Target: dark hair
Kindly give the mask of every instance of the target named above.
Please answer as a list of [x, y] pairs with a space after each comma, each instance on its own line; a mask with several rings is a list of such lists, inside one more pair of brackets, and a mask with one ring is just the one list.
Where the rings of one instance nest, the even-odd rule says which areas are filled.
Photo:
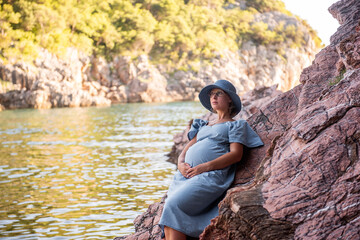
[[236, 110], [234, 105], [232, 101], [231, 101], [229, 105], [229, 109], [230, 115], [231, 118], [235, 116], [236, 116]]

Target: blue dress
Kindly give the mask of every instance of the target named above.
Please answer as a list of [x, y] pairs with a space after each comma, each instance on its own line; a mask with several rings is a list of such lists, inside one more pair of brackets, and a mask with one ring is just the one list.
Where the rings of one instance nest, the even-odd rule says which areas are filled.
[[[198, 237], [210, 223], [210, 220], [218, 215], [218, 204], [222, 197], [233, 181], [235, 174], [236, 168], [235, 164], [222, 169], [202, 173], [191, 178], [186, 178], [177, 170], [169, 189], [159, 224], [162, 229], [167, 226], [192, 237]], [[239, 120], [231, 122], [225, 122], [211, 126], [207, 126], [208, 122], [200, 119], [195, 119], [192, 124], [188, 134], [189, 141], [197, 135], [197, 142], [190, 147], [186, 153], [184, 161], [193, 167], [199, 164], [213, 160], [229, 152], [231, 143], [235, 142], [240, 143], [249, 148], [257, 147], [263, 145], [262, 141], [245, 120]]]

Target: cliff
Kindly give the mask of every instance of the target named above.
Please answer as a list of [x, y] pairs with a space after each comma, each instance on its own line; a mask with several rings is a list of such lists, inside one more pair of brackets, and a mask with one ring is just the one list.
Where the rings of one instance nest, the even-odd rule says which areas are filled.
[[108, 106], [113, 103], [144, 102], [190, 101], [197, 100], [198, 92], [206, 85], [222, 78], [232, 81], [240, 94], [263, 86], [268, 87], [276, 84], [280, 90], [285, 91], [299, 84], [299, 74], [303, 68], [310, 65], [318, 49], [307, 27], [294, 17], [278, 12], [256, 13], [251, 24], [264, 23], [270, 30], [281, 26], [285, 29], [298, 29], [298, 33], [302, 36], [302, 46], [291, 47], [287, 41], [278, 44], [262, 45], [256, 44], [254, 39], [246, 40], [237, 51], [231, 51], [225, 48], [215, 54], [216, 56], [207, 62], [199, 62], [196, 70], [183, 70], [162, 64], [153, 64], [149, 55], [142, 55], [136, 59], [126, 56], [118, 55], [108, 62], [102, 57], [88, 56], [73, 48], [68, 48], [64, 57], [59, 57], [43, 49], [37, 59], [31, 63], [20, 61], [15, 64], [0, 62], [0, 103], [5, 109], [28, 108], [45, 108], [91, 106]]
[[[303, 70], [300, 77], [301, 84], [286, 92], [278, 95], [271, 101], [255, 109], [252, 115], [247, 120], [264, 141], [266, 146], [252, 150], [245, 155], [238, 170], [233, 186], [219, 205], [219, 214], [203, 232], [199, 239], [360, 239], [360, 188], [358, 183], [360, 179], [360, 124], [360, 60], [359, 56], [360, 42], [360, 2], [356, 0], [340, 0], [328, 9], [341, 25], [331, 39], [331, 44], [317, 54], [311, 66]], [[119, 239], [160, 239], [159, 230], [156, 224], [161, 213], [162, 202], [151, 205], [147, 212], [135, 219], [136, 234]]]

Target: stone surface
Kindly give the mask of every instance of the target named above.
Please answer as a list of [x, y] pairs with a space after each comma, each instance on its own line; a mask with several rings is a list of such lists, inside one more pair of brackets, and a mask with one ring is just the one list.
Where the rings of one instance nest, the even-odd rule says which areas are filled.
[[140, 240], [144, 239], [155, 240], [160, 240], [161, 238], [161, 230], [159, 226], [157, 225], [160, 219], [160, 218], [162, 211], [163, 206], [166, 196], [164, 196], [161, 201], [150, 205], [146, 212], [138, 216], [134, 221], [134, 222], [136, 233], [128, 236], [118, 237], [114, 238], [114, 240], [120, 240], [124, 239], [129, 240]]
[[[358, 0], [343, 0], [331, 6], [330, 10], [342, 25], [331, 39], [331, 44], [317, 54], [313, 64], [302, 72], [300, 79], [301, 84], [290, 90], [277, 96], [263, 105], [256, 108], [247, 120], [264, 141], [265, 146], [251, 150], [242, 159], [233, 185], [219, 206], [219, 214], [203, 232], [199, 239], [360, 239], [360, 144], [360, 62], [358, 57], [360, 44], [359, 40], [360, 34], [357, 28], [360, 20], [360, 9]], [[160, 239], [159, 235], [138, 235], [137, 239]], [[147, 219], [136, 219], [136, 225], [140, 222], [151, 222]], [[156, 218], [160, 215], [161, 206], [158, 211]], [[142, 230], [138, 229], [136, 234]]]
[[88, 57], [80, 55], [76, 49], [68, 49], [66, 56], [67, 61], [64, 61], [44, 50], [40, 52], [40, 56], [36, 60], [33, 65], [21, 62], [14, 65], [4, 65], [0, 63], [0, 76], [2, 80], [11, 84], [11, 88], [6, 90], [0, 94], [0, 102], [6, 109], [29, 108], [43, 108], [66, 107], [106, 106], [110, 105], [111, 101], [105, 97], [104, 91], [108, 91], [105, 86], [99, 85], [90, 89], [91, 82], [83, 84], [83, 78], [88, 61]]
[[[240, 185], [231, 189], [220, 206], [220, 214], [204, 232], [202, 239], [233, 239], [231, 234], [237, 234], [242, 239], [250, 239], [254, 234], [260, 239], [358, 239], [360, 235], [359, 229], [360, 221], [360, 193], [357, 182], [360, 178], [360, 164], [359, 153], [360, 127], [358, 123], [360, 119], [360, 75], [359, 62], [356, 57], [359, 44], [358, 37], [359, 33], [354, 30], [350, 32], [342, 32], [334, 35], [343, 37], [337, 43], [333, 42], [316, 56], [313, 65], [303, 71], [301, 78], [302, 85], [280, 96], [248, 119], [263, 139], [272, 139], [262, 160], [255, 174], [255, 179], [244, 186]], [[239, 199], [261, 188], [260, 196], [252, 198], [259, 206], [252, 208], [246, 205], [246, 201]], [[359, 2], [349, 0], [341, 2], [350, 8], [341, 8], [342, 14], [358, 15], [354, 13], [360, 9], [353, 6]], [[266, 218], [254, 215], [238, 225], [234, 219], [243, 218], [250, 209], [255, 213], [266, 208]], [[338, 83], [330, 84], [330, 80], [341, 75], [335, 66], [343, 65], [345, 73]], [[270, 221], [279, 221], [285, 229], [274, 229]], [[261, 225], [254, 226], [255, 222], [269, 221], [270, 216], [270, 220], [265, 232]], [[261, 148], [251, 152], [255, 156], [261, 154]], [[283, 105], [282, 98], [287, 97], [289, 105]], [[238, 217], [234, 217], [239, 210], [245, 212]], [[222, 213], [231, 210], [230, 216]], [[352, 21], [342, 23], [354, 25]], [[351, 29], [348, 27], [340, 27], [339, 29]], [[258, 122], [259, 117], [265, 121]], [[359, 22], [359, 18], [351, 20]]]

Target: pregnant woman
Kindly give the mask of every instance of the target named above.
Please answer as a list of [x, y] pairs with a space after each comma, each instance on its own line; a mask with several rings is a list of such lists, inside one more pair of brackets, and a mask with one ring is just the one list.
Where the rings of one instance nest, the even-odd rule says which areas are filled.
[[210, 220], [218, 215], [218, 204], [222, 197], [233, 181], [235, 175], [236, 163], [241, 160], [244, 146], [251, 148], [263, 145], [262, 141], [245, 120], [239, 120], [235, 121], [232, 119], [241, 109], [241, 102], [235, 88], [229, 81], [223, 80], [219, 80], [213, 84], [204, 87], [199, 94], [200, 101], [205, 108], [217, 114], [219, 118], [214, 122], [209, 122], [199, 119], [194, 120], [188, 133], [188, 137], [190, 141], [183, 150], [178, 159], [178, 170], [169, 188], [168, 194], [159, 224], [163, 231], [163, 237], [167, 240], [185, 240], [187, 236], [198, 238], [208, 224], [210, 224]]

